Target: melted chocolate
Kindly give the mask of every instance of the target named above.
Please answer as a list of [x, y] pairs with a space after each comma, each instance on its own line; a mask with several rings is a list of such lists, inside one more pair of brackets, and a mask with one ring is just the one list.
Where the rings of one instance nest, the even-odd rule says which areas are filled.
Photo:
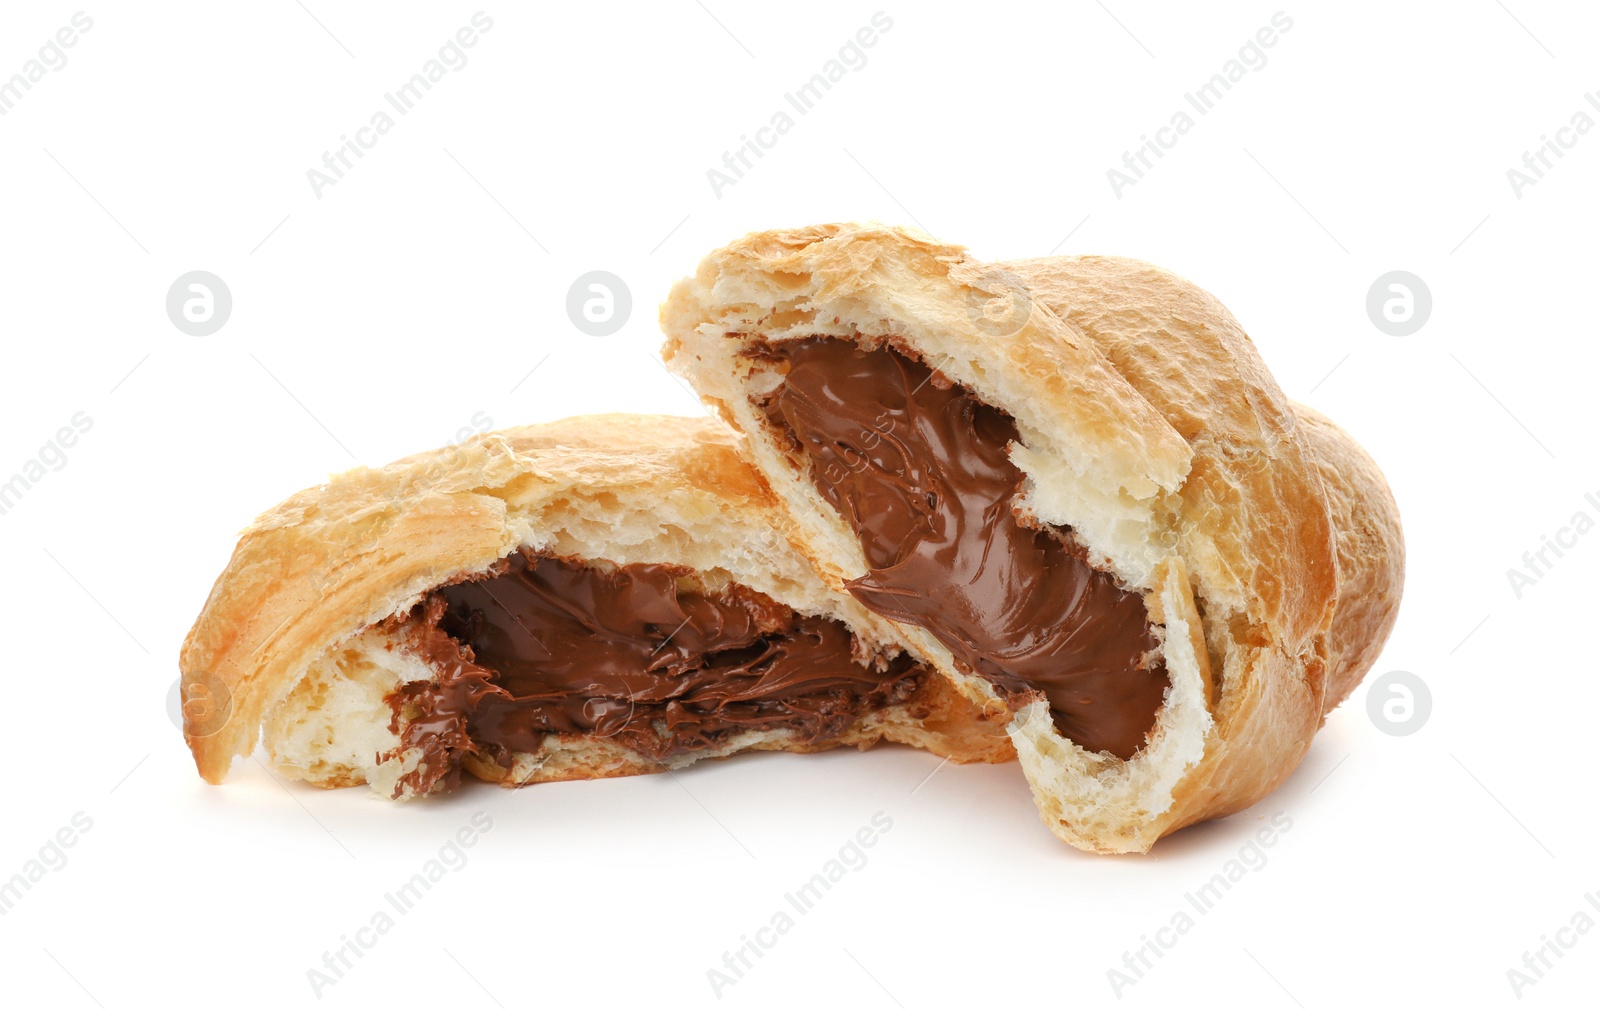
[[405, 780], [420, 791], [457, 783], [461, 756], [471, 752], [509, 767], [514, 752], [536, 752], [551, 733], [604, 738], [657, 761], [718, 746], [741, 731], [791, 730], [806, 744], [822, 744], [842, 734], [864, 713], [908, 700], [921, 685], [925, 671], [906, 656], [857, 660], [856, 638], [837, 620], [802, 615], [741, 585], [710, 595], [687, 585], [683, 568], [638, 563], [609, 569], [517, 553], [487, 578], [450, 585], [431, 594], [401, 625], [406, 646], [435, 666], [437, 681], [408, 683], [389, 697], [404, 746], [422, 748], [425, 765]]
[[1123, 590], [1111, 575], [1094, 570], [1057, 530], [1027, 526], [1012, 508], [1024, 475], [1009, 459], [1008, 446], [1019, 439], [1014, 420], [918, 361], [889, 348], [866, 350], [852, 341], [812, 338], [768, 346], [760, 354], [787, 364], [787, 377], [763, 405], [769, 418], [810, 459], [812, 482], [856, 531], [870, 570], [847, 587], [863, 604], [886, 617], [927, 629], [965, 666], [1008, 691], [1040, 691], [1047, 697], [1060, 732], [1086, 748], [1128, 759], [1143, 746], [1169, 684], [1165, 667], [1149, 654], [1157, 646], [1141, 595]]

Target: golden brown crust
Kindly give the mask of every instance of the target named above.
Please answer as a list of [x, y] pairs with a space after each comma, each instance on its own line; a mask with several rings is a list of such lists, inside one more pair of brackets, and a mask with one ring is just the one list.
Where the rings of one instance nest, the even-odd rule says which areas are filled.
[[[662, 312], [668, 361], [747, 436], [747, 449], [807, 537], [807, 550], [836, 587], [864, 570], [852, 538], [801, 477], [802, 468], [747, 405], [752, 392], [773, 380], [729, 349], [810, 335], [894, 341], [1018, 419], [1023, 444], [1013, 456], [1030, 476], [1028, 505], [1048, 522], [1068, 525], [1129, 584], [1161, 590], [1162, 606], [1204, 646], [1189, 680], [1194, 698], [1166, 727], [1193, 742], [1163, 750], [1160, 767], [1116, 766], [1054, 737], [1045, 716], [1020, 718], [1012, 731], [1048, 826], [1073, 844], [1099, 851], [1143, 850], [1172, 829], [1244, 808], [1281, 782], [1303, 758], [1330, 698], [1348, 691], [1392, 624], [1392, 603], [1338, 610], [1340, 549], [1349, 546], [1351, 578], [1398, 585], [1391, 567], [1360, 567], [1360, 552], [1380, 543], [1398, 549], [1398, 527], [1371, 498], [1382, 477], [1373, 467], [1329, 492], [1321, 465], [1342, 465], [1344, 443], [1299, 420], [1235, 319], [1212, 296], [1170, 273], [1127, 259], [1066, 257], [987, 265], [915, 233], [874, 226], [834, 225], [749, 236], [706, 257], [696, 275], [677, 285]], [[982, 693], [926, 635], [908, 629], [907, 640], [976, 695]], [[982, 290], [1009, 306], [1012, 324], [998, 327], [969, 309]], [[1362, 525], [1370, 531], [1352, 537], [1334, 523]], [[1162, 572], [1185, 573], [1164, 584]]]
[[1322, 479], [1335, 529], [1340, 577], [1339, 595], [1328, 637], [1329, 671], [1323, 714], [1332, 711], [1352, 693], [1376, 660], [1397, 619], [1404, 582], [1405, 547], [1398, 508], [1380, 469], [1362, 447], [1341, 428], [1309, 407], [1293, 403], [1316, 467]]
[[[265, 716], [299, 684], [314, 662], [324, 667], [334, 647], [411, 606], [427, 591], [456, 578], [484, 571], [521, 545], [628, 563], [637, 560], [677, 563], [729, 577], [743, 570], [754, 587], [799, 608], [841, 616], [874, 647], [885, 639], [869, 615], [841, 611], [792, 548], [767, 491], [735, 450], [732, 432], [708, 419], [608, 415], [495, 432], [378, 468], [358, 468], [291, 497], [248, 527], [184, 644], [180, 662], [186, 690], [218, 684], [228, 693], [232, 712], [221, 726], [188, 719], [184, 730], [201, 775], [215, 784], [226, 775], [233, 757], [252, 752]], [[951, 734], [952, 754], [960, 759], [1004, 759], [1010, 754], [991, 737], [979, 748]], [[348, 771], [295, 774], [319, 784], [349, 784]], [[606, 762], [596, 758], [572, 771], [568, 776], [595, 776]], [[892, 726], [888, 738], [915, 736], [918, 726]], [[942, 713], [959, 724], [960, 711]]]

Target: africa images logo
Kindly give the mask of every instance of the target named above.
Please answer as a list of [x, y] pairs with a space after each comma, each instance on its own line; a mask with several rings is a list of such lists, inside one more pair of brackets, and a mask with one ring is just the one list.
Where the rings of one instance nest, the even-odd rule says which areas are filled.
[[1552, 571], [1556, 563], [1580, 543], [1580, 538], [1595, 528], [1597, 524], [1596, 515], [1600, 515], [1600, 496], [1592, 492], [1585, 494], [1584, 501], [1588, 507], [1575, 510], [1568, 523], [1549, 534], [1541, 535], [1541, 545], [1522, 554], [1522, 568], [1511, 567], [1506, 570], [1506, 577], [1516, 599], [1520, 600], [1528, 590]]

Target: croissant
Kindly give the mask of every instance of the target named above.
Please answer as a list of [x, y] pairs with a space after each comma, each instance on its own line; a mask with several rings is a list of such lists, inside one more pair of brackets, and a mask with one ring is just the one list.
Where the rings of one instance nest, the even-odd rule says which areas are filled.
[[1203, 289], [1151, 265], [1117, 257], [1061, 257], [988, 264], [920, 234], [883, 226], [832, 225], [753, 234], [705, 257], [694, 276], [677, 283], [661, 311], [666, 360], [743, 436], [743, 449], [785, 509], [799, 545], [828, 587], [900, 628], [910, 654], [945, 677], [981, 713], [1000, 709], [1044, 823], [1064, 841], [1095, 852], [1139, 852], [1178, 828], [1245, 808], [1275, 788], [1301, 762], [1326, 714], [1356, 687], [1394, 625], [1405, 557], [1397, 508], [1378, 468], [1350, 437], [1325, 418], [1288, 402], [1233, 315]]
[[495, 432], [377, 469], [356, 469], [289, 498], [247, 529], [181, 649], [184, 732], [202, 777], [216, 784], [262, 740], [271, 766], [285, 776], [328, 788], [366, 784], [383, 797], [410, 798], [453, 788], [464, 773], [505, 785], [658, 772], [751, 749], [805, 752], [885, 740], [919, 746], [958, 761], [1012, 759], [1001, 710], [984, 711], [904, 649], [897, 629], [849, 597], [829, 590], [794, 545], [772, 496], [736, 452], [732, 433], [711, 419], [609, 415]]

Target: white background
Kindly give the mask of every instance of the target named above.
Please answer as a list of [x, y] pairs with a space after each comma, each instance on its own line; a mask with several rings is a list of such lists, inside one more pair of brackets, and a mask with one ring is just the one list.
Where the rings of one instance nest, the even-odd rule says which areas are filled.
[[[874, 4], [505, 4], [456, 70], [319, 199], [305, 176], [471, 18], [477, 4], [254, 4], [108, 4], [54, 70], [0, 117], [0, 330], [5, 344], [0, 481], [21, 469], [78, 410], [94, 427], [0, 522], [9, 672], [0, 878], [17, 871], [79, 810], [93, 820], [68, 857], [0, 918], [0, 968], [7, 1005], [300, 1005], [318, 1001], [306, 975], [479, 810], [494, 822], [469, 856], [321, 997], [322, 1004], [717, 1004], [707, 973], [880, 810], [893, 829], [719, 1001], [752, 1006], [1165, 1005], [1511, 1004], [1508, 972], [1600, 891], [1594, 840], [1594, 590], [1600, 535], [1587, 535], [1518, 599], [1505, 573], [1600, 496], [1594, 434], [1597, 129], [1518, 198], [1505, 173], [1588, 104], [1600, 27], [1593, 7], [1534, 0], [1284, 6], [1293, 30], [1136, 185], [1115, 196], [1105, 176], [1280, 9], [1276, 4], [885, 5], [894, 27], [743, 179], [717, 196], [705, 176], [880, 9]], [[485, 786], [405, 807], [280, 783], [249, 760], [220, 789], [201, 783], [166, 710], [180, 642], [245, 523], [326, 474], [449, 442], [479, 414], [502, 426], [606, 409], [694, 413], [700, 406], [657, 362], [656, 304], [704, 252], [753, 229], [857, 218], [916, 224], [987, 259], [1086, 251], [1139, 256], [1191, 277], [1233, 308], [1288, 394], [1338, 419], [1387, 471], [1406, 521], [1409, 575], [1402, 617], [1376, 671], [1412, 670], [1432, 688], [1432, 718], [1413, 736], [1381, 734], [1357, 691], [1285, 786], [1245, 813], [1165, 839], [1149, 857], [1094, 858], [1064, 846], [1040, 826], [1018, 767], [955, 767], [912, 749], [743, 757], [680, 776], [549, 785], [509, 794]], [[1119, 999], [1107, 975], [1278, 812], [1294, 824], [1251, 873]], [[634, 312], [616, 336], [582, 336], [565, 314], [567, 286], [595, 268], [626, 280]], [[181, 334], [163, 309], [173, 279], [199, 268], [226, 280], [234, 312], [213, 336]], [[1380, 334], [1364, 308], [1374, 278], [1400, 268], [1426, 280], [1434, 310], [1414, 336]], [[79, 8], [45, 1], [0, 13], [0, 79], [18, 71]], [[1577, 942], [1521, 1000], [1555, 1007], [1594, 998], [1600, 934]]]

